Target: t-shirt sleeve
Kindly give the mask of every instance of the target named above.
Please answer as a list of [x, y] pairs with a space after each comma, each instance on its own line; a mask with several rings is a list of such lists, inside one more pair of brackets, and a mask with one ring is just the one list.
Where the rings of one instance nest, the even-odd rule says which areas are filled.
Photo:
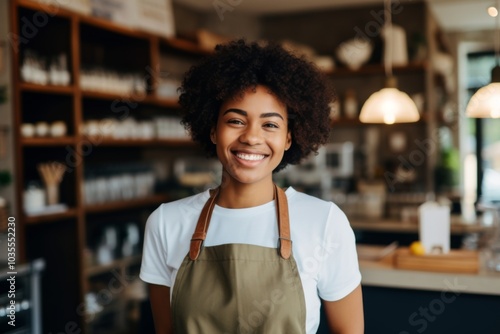
[[142, 260], [140, 272], [140, 278], [144, 281], [148, 283], [167, 286], [171, 287], [171, 272], [167, 265], [167, 252], [166, 237], [162, 212], [162, 208], [160, 205], [149, 217], [146, 223], [144, 238], [144, 242]]
[[325, 229], [325, 237], [323, 251], [323, 258], [326, 260], [321, 262], [318, 285], [318, 292], [321, 299], [329, 301], [334, 301], [342, 299], [354, 290], [361, 283], [361, 275], [358, 262], [354, 233], [345, 214], [336, 205], [332, 204]]

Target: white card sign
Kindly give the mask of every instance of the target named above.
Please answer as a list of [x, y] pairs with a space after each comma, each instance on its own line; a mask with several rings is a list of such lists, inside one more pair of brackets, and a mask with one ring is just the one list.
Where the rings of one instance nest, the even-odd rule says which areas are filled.
[[420, 240], [424, 247], [425, 247], [426, 253], [438, 253], [440, 252], [444, 254], [448, 253], [450, 248], [450, 208], [447, 206], [442, 206], [435, 202], [426, 202], [419, 207], [419, 234]]

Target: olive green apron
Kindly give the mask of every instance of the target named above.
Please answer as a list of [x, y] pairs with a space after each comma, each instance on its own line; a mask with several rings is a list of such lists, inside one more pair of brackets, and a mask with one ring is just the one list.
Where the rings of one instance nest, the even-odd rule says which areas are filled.
[[172, 315], [175, 334], [187, 333], [191, 334], [260, 333], [284, 334], [305, 333], [306, 314], [304, 294], [296, 263], [291, 253], [292, 245], [290, 234], [287, 198], [283, 190], [275, 186], [275, 194], [279, 232], [278, 249], [245, 244], [228, 244], [206, 247], [202, 247], [205, 239], [218, 191], [216, 190], [204, 206], [191, 241], [190, 252], [186, 256], [176, 276], [172, 297]]

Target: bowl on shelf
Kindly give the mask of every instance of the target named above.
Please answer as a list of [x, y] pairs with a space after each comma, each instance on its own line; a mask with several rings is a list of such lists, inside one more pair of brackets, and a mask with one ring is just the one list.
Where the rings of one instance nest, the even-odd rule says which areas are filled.
[[35, 125], [30, 123], [23, 123], [21, 126], [20, 132], [22, 136], [23, 137], [27, 138], [34, 137], [36, 132]]
[[336, 48], [335, 52], [337, 57], [339, 61], [346, 65], [349, 69], [353, 70], [357, 70], [368, 61], [372, 53], [373, 49], [373, 45], [369, 41], [357, 38], [359, 39], [351, 39], [346, 41], [342, 43]]
[[65, 122], [63, 121], [56, 121], [50, 124], [50, 135], [53, 137], [61, 137], [65, 136], [67, 132], [67, 128]]
[[38, 121], [40, 122], [35, 123], [35, 132], [36, 136], [43, 137], [47, 136], [49, 134], [50, 128], [49, 124], [48, 123], [43, 121]]

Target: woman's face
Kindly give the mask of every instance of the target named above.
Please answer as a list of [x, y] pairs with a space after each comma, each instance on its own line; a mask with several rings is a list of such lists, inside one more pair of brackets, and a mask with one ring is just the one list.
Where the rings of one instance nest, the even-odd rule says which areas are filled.
[[224, 170], [231, 179], [227, 181], [247, 184], [263, 182], [272, 182], [272, 172], [282, 160], [284, 153], [291, 145], [291, 135], [288, 129], [288, 123], [286, 106], [279, 100], [264, 86], [257, 86], [255, 93], [250, 89], [246, 91], [242, 98], [232, 99], [223, 103], [220, 110], [216, 127], [211, 134], [211, 140], [216, 146], [217, 155], [223, 166]]

